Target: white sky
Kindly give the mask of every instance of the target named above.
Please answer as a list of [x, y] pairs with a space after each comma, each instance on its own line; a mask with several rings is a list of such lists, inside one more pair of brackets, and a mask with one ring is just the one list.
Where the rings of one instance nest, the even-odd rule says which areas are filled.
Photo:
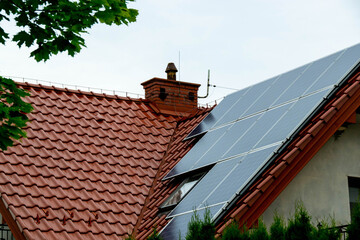
[[[85, 37], [87, 47], [73, 58], [65, 54], [54, 56], [45, 63], [38, 63], [29, 56], [31, 50], [26, 48], [18, 49], [15, 43], [9, 42], [4, 46], [0, 44], [0, 75], [30, 78], [68, 84], [138, 93], [143, 94], [141, 83], [153, 77], [166, 77], [165, 69], [168, 62], [174, 62], [180, 71], [180, 80], [202, 84], [198, 95], [205, 95], [206, 91], [207, 70], [211, 69], [211, 84], [231, 88], [240, 89], [292, 69], [360, 42], [360, 2], [356, 0], [228, 0], [221, 1], [210, 0], [139, 0], [128, 5], [139, 10], [138, 21], [127, 26], [109, 26], [95, 25]], [[210, 97], [201, 101], [201, 103], [211, 102], [233, 92], [222, 88], [210, 88]], [[179, 68], [179, 50], [181, 59]]]

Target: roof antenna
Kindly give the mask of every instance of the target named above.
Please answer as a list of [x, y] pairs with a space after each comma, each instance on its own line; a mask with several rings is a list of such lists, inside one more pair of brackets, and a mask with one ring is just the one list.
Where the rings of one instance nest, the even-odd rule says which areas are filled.
[[178, 71], [179, 75], [179, 82], [181, 78], [180, 79], [181, 74], [180, 76], [180, 69], [181, 71], [180, 66], [180, 49], [179, 52], [178, 57], [179, 65], [178, 63], [179, 69]]
[[207, 88], [207, 92], [205, 96], [198, 96], [198, 98], [207, 98], [209, 94], [210, 79], [210, 69], [208, 69], [208, 73]]

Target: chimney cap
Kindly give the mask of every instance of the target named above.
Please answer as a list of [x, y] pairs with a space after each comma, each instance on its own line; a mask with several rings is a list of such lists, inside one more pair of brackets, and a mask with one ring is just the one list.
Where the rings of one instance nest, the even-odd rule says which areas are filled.
[[174, 63], [172, 62], [170, 62], [170, 64], [169, 62], [165, 71], [166, 73], [173, 72], [178, 72], [178, 71]]

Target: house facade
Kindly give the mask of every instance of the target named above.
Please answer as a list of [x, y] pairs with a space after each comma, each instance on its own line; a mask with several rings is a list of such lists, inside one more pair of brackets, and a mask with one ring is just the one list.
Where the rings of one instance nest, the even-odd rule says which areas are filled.
[[[335, 133], [297, 175], [266, 210], [262, 216], [265, 223], [270, 226], [275, 212], [285, 217], [285, 219], [289, 218], [294, 211], [295, 202], [300, 201], [311, 214], [313, 219], [316, 224], [322, 220], [329, 220], [334, 219], [337, 226], [346, 225], [350, 223], [350, 209], [351, 203], [355, 203], [359, 195], [359, 188], [354, 180], [360, 179], [360, 163], [359, 159], [360, 149], [360, 133], [359, 116], [357, 113], [353, 123], [348, 123]], [[351, 185], [353, 181], [355, 185]]]

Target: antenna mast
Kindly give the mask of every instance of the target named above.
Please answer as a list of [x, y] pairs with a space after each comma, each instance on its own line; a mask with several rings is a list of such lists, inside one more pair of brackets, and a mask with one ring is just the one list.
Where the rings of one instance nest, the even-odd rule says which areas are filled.
[[180, 64], [180, 50], [178, 56], [179, 65], [178, 63], [179, 68], [179, 72], [178, 70], [179, 76], [179, 82], [181, 78], [180, 71], [181, 73], [180, 69], [181, 71]]
[[209, 94], [210, 80], [210, 69], [208, 69], [208, 73], [207, 86], [207, 92], [205, 96], [198, 96], [198, 98], [207, 98]]

